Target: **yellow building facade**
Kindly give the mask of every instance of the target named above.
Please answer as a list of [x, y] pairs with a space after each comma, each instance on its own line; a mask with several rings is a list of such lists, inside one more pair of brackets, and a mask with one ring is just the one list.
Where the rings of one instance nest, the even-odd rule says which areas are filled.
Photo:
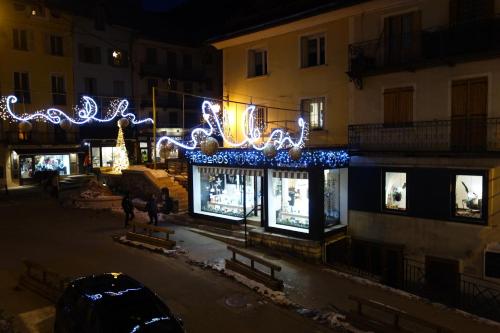
[[345, 73], [347, 66], [346, 52], [348, 44], [349, 20], [333, 12], [318, 16], [304, 19], [227, 39], [220, 40], [213, 43], [216, 48], [223, 50], [223, 92], [224, 98], [234, 102], [224, 103], [225, 132], [232, 138], [241, 141], [244, 130], [244, 111], [248, 104], [253, 104], [262, 109], [257, 116], [267, 134], [276, 128], [285, 128], [293, 134], [297, 132], [297, 119], [301, 114], [309, 124], [309, 146], [347, 145], [348, 97], [348, 79]]
[[[14, 110], [17, 114], [32, 113], [37, 110], [55, 107], [69, 114], [73, 114], [73, 60], [71, 31], [73, 26], [71, 16], [59, 10], [47, 8], [31, 1], [0, 1], [0, 95], [5, 96], [13, 94], [18, 97], [18, 101], [14, 106]], [[32, 130], [28, 133], [19, 133], [18, 122], [3, 121], [0, 128], [0, 139], [3, 143], [0, 151], [5, 168], [2, 172], [10, 185], [17, 173], [12, 177], [12, 168], [19, 168], [18, 161], [12, 161], [12, 152], [20, 152], [19, 146], [28, 147], [62, 144], [75, 141], [76, 129], [71, 129], [64, 134], [65, 140], [61, 140], [57, 132], [62, 130], [44, 122], [32, 122]]]

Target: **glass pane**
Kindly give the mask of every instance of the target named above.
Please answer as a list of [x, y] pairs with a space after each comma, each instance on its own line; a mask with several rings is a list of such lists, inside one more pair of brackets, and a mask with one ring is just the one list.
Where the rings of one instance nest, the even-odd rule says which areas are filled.
[[40, 171], [58, 171], [60, 175], [69, 175], [69, 155], [36, 155], [35, 158], [35, 172]]
[[482, 215], [483, 176], [475, 175], [456, 175], [455, 192], [455, 216], [474, 218], [480, 219]]
[[33, 161], [31, 157], [21, 157], [20, 160], [20, 168], [21, 178], [25, 179], [27, 178], [31, 178], [33, 174], [32, 161]]
[[340, 217], [340, 199], [339, 195], [340, 191], [339, 189], [340, 183], [340, 173], [338, 169], [332, 169], [330, 170], [324, 170], [324, 205], [325, 223], [325, 227], [327, 227], [338, 224]]
[[236, 217], [243, 217], [243, 177], [238, 175], [232, 175], [221, 173], [220, 174], [200, 172], [200, 190], [201, 194], [200, 199], [201, 201], [200, 206], [202, 211], [211, 213]]
[[105, 167], [112, 167], [113, 165], [113, 153], [114, 147], [102, 147], [102, 166]]
[[385, 172], [385, 208], [393, 210], [406, 211], [406, 173], [402, 172]]
[[318, 47], [317, 42], [319, 41], [315, 38], [311, 38], [313, 39], [308, 39], [307, 43], [308, 53], [308, 66], [314, 66], [318, 64]]
[[100, 148], [98, 147], [93, 147], [92, 150], [92, 166], [95, 167], [101, 167], [101, 159]]
[[308, 179], [301, 179], [300, 173], [288, 172], [284, 172], [269, 170], [269, 176], [271, 180], [269, 183], [269, 226], [271, 227], [290, 230], [305, 233], [309, 233], [309, 216]]

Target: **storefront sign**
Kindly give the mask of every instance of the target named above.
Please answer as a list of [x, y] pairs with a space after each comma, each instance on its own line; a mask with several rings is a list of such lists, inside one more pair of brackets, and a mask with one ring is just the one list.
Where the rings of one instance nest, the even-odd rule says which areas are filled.
[[290, 157], [287, 151], [280, 150], [274, 159], [270, 159], [265, 157], [262, 151], [249, 150], [245, 149], [224, 149], [211, 156], [207, 156], [199, 150], [186, 151], [185, 154], [190, 164], [203, 165], [214, 165], [240, 167], [272, 167], [295, 168], [321, 167], [328, 168], [339, 168], [347, 166], [350, 158], [347, 152], [342, 150], [312, 149], [310, 150], [304, 149], [302, 156], [298, 161], [293, 161]]

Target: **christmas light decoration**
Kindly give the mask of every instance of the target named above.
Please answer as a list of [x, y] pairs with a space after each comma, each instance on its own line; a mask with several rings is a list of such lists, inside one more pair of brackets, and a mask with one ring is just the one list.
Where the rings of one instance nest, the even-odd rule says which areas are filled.
[[212, 156], [207, 156], [198, 149], [185, 151], [185, 155], [190, 164], [201, 165], [213, 165], [233, 167], [249, 167], [262, 168], [267, 167], [290, 168], [294, 169], [299, 168], [321, 167], [326, 169], [347, 167], [349, 163], [350, 157], [346, 151], [342, 150], [314, 149], [303, 149], [299, 160], [293, 160], [290, 156], [287, 150], [279, 150], [273, 159], [267, 158], [263, 151], [253, 150], [231, 149], [220, 149], [220, 150]]
[[127, 150], [125, 144], [122, 127], [118, 125], [119, 130], [117, 139], [116, 146], [113, 152], [113, 173], [121, 173], [122, 169], [127, 169], [129, 166], [129, 162]]
[[191, 133], [191, 140], [187, 144], [168, 136], [164, 136], [159, 139], [157, 145], [158, 149], [164, 142], [171, 143], [187, 150], [194, 150], [200, 145], [209, 137], [213, 135], [220, 135], [227, 146], [238, 148], [245, 147], [251, 147], [257, 151], [261, 151], [265, 149], [266, 145], [272, 144], [278, 149], [293, 147], [303, 147], [306, 136], [306, 124], [303, 118], [298, 118], [298, 125], [300, 132], [298, 139], [294, 141], [288, 132], [281, 129], [276, 129], [271, 132], [267, 140], [263, 140], [261, 130], [255, 126], [255, 106], [249, 106], [243, 113], [243, 128], [248, 128], [244, 133], [244, 139], [240, 142], [233, 142], [227, 136], [219, 119], [220, 106], [205, 100], [202, 104], [202, 114], [209, 127], [208, 129], [202, 128], [196, 128]]
[[132, 113], [127, 112], [129, 102], [125, 99], [115, 100], [110, 103], [110, 111], [107, 117], [103, 119], [96, 117], [98, 110], [97, 103], [91, 97], [83, 96], [82, 99], [83, 108], [75, 108], [77, 119], [69, 116], [61, 110], [54, 108], [49, 108], [45, 110], [39, 110], [32, 113], [25, 113], [21, 115], [17, 115], [13, 110], [13, 106], [17, 101], [17, 97], [12, 95], [1, 98], [0, 107], [0, 118], [5, 120], [10, 119], [20, 122], [39, 121], [46, 121], [64, 126], [68, 129], [67, 124], [82, 125], [94, 121], [101, 123], [109, 122], [113, 120], [118, 116], [125, 118], [133, 124], [154, 123], [151, 118], [136, 120], [136, 116]]

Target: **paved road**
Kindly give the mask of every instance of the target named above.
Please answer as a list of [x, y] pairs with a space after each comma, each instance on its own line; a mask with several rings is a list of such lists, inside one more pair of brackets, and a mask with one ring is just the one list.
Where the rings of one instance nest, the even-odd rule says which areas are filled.
[[[185, 258], [168, 258], [122, 245], [112, 241], [112, 235], [123, 233], [121, 216], [105, 211], [80, 210], [60, 207], [58, 203], [44, 194], [34, 191], [17, 191], [13, 190], [9, 199], [0, 195], [0, 307], [12, 314], [28, 311], [47, 305], [48, 303], [27, 291], [17, 291], [13, 289], [22, 270], [21, 259], [28, 258], [39, 262], [65, 275], [74, 276], [103, 272], [124, 272], [139, 280], [157, 292], [184, 321], [189, 332], [327, 332], [328, 330], [309, 319], [304, 318], [293, 312], [270, 303], [250, 290], [214, 272], [204, 270], [186, 263]], [[247, 307], [230, 307], [226, 305], [226, 300], [233, 297], [246, 299]]]

